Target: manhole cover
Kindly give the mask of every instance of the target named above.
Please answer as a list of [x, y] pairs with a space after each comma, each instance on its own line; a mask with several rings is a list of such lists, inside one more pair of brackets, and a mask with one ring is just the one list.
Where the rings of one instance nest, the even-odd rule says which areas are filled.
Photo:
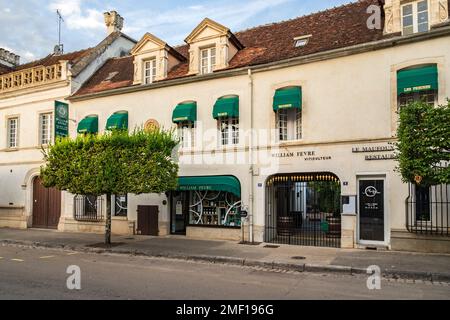
[[273, 245], [265, 245], [264, 248], [271, 248], [276, 249], [274, 248], [279, 248], [279, 246]]
[[299, 260], [305, 260], [306, 258], [302, 256], [295, 256], [290, 259]]

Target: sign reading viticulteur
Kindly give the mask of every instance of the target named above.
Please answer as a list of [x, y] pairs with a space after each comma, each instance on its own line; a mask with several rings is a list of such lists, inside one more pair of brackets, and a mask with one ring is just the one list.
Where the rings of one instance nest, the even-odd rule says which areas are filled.
[[69, 133], [69, 105], [65, 103], [59, 101], [55, 101], [55, 137], [68, 137]]

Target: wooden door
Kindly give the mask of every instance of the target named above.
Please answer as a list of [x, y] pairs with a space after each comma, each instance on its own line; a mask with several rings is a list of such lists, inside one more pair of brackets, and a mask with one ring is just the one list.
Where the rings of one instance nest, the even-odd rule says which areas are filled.
[[138, 219], [137, 223], [138, 225], [137, 230], [138, 234], [145, 235], [154, 236], [158, 236], [159, 234], [158, 218], [159, 210], [158, 206], [138, 206]]
[[39, 177], [36, 177], [33, 182], [33, 220], [32, 224], [33, 228], [43, 228], [56, 229], [58, 225], [61, 213], [61, 192], [54, 188], [45, 188], [42, 183]]

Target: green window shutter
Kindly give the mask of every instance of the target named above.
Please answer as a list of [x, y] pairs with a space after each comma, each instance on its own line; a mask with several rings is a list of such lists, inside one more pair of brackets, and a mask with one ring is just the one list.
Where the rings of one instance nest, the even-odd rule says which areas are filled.
[[98, 117], [96, 116], [91, 116], [84, 118], [78, 125], [77, 132], [81, 134], [87, 134], [85, 133], [92, 134], [97, 134], [98, 132]]
[[428, 66], [418, 67], [416, 68], [398, 71], [397, 76], [397, 93], [398, 95], [406, 93], [418, 92], [419, 91], [438, 90], [438, 72], [437, 65], [430, 65]]
[[177, 105], [173, 112], [173, 116], [172, 117], [173, 123], [177, 123], [186, 121], [195, 122], [197, 121], [197, 106], [196, 102], [191, 102], [193, 103], [189, 103], [181, 104]]
[[273, 104], [273, 109], [275, 112], [281, 109], [286, 109], [293, 108], [302, 109], [302, 87], [290, 87], [288, 88], [278, 89], [275, 94]]
[[107, 121], [106, 129], [109, 130], [127, 130], [128, 128], [128, 113], [116, 113], [111, 116], [110, 117]]
[[199, 177], [180, 177], [178, 184], [178, 190], [181, 191], [223, 191], [228, 192], [233, 194], [239, 198], [241, 197], [241, 188], [240, 183], [238, 179], [232, 176], [203, 176]]
[[226, 98], [222, 98], [218, 99], [214, 106], [213, 111], [213, 118], [216, 119], [225, 117], [232, 118], [238, 118], [239, 116], [239, 97], [235, 96], [237, 97]]

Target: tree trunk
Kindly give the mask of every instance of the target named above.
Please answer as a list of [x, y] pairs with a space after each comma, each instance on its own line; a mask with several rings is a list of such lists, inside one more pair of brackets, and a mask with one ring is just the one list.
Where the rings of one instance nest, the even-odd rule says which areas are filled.
[[106, 245], [110, 245], [111, 243], [111, 227], [112, 223], [111, 212], [111, 195], [109, 194], [105, 197], [107, 197], [106, 202], [106, 219], [105, 238], [105, 243]]

